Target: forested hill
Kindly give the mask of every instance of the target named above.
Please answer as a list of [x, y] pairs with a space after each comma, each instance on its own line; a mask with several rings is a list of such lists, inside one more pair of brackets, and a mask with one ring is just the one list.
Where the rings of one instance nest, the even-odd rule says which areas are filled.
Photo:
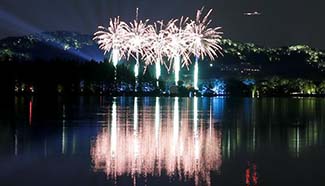
[[[325, 70], [325, 52], [320, 50], [314, 49], [305, 45], [299, 45], [276, 48], [267, 48], [255, 45], [251, 43], [242, 43], [233, 41], [229, 39], [224, 39], [220, 42], [223, 49], [223, 55], [213, 62], [205, 62], [201, 63], [202, 68], [206, 68], [205, 78], [209, 78], [218, 72], [219, 75], [262, 76], [276, 75], [283, 76], [304, 77], [316, 78], [323, 77]], [[92, 35], [81, 34], [74, 32], [59, 31], [55, 32], [47, 32], [18, 37], [10, 37], [0, 40], [0, 62], [26, 62], [60, 60], [89, 61], [93, 60], [98, 61], [103, 61], [104, 57], [103, 52], [99, 50], [97, 44], [92, 39]]]

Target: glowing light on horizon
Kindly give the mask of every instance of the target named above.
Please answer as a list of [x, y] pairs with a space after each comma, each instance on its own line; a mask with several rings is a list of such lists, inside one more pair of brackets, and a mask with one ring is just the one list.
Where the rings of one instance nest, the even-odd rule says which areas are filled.
[[[184, 181], [194, 180], [197, 186], [203, 183], [206, 185], [211, 185], [210, 181], [211, 179], [210, 172], [219, 170], [221, 163], [221, 132], [212, 126], [207, 129], [199, 124], [197, 119], [199, 114], [196, 100], [194, 110], [182, 109], [178, 98], [174, 98], [174, 103], [173, 110], [160, 120], [160, 101], [157, 97], [155, 106], [151, 107], [154, 114], [151, 118], [146, 117], [136, 128], [133, 124], [138, 118], [134, 116], [134, 121], [125, 120], [125, 115], [117, 113], [117, 118], [124, 118], [122, 126], [117, 122], [117, 127], [116, 131], [124, 131], [116, 133], [116, 144], [112, 145], [112, 139], [113, 131], [109, 131], [109, 128], [103, 128], [91, 145], [91, 154], [94, 171], [103, 171], [111, 179], [119, 180], [116, 177], [123, 176], [130, 176], [134, 181], [135, 186], [137, 177], [160, 176], [164, 174], [170, 177], [177, 176], [177, 179]], [[139, 114], [138, 106], [134, 103], [134, 114]], [[193, 112], [194, 121], [189, 120], [188, 116]], [[116, 155], [112, 156], [111, 149], [115, 148]]]

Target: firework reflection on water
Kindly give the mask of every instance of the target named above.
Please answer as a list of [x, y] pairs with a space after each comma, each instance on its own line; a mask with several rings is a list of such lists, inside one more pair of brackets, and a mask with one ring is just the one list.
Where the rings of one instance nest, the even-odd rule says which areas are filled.
[[[179, 98], [175, 98], [171, 101], [173, 105], [173, 109], [162, 112], [159, 98], [156, 98], [154, 107], [144, 107], [140, 109], [137, 98], [134, 99], [133, 111], [130, 112], [130, 117], [126, 117], [133, 119], [125, 119], [125, 111], [119, 112], [114, 100], [108, 126], [103, 129], [92, 143], [91, 152], [93, 168], [96, 172], [104, 171], [109, 179], [116, 179], [120, 176], [127, 175], [131, 177], [134, 181], [140, 176], [160, 176], [166, 174], [173, 179], [177, 179], [181, 181], [193, 180], [196, 185], [211, 185], [210, 181], [211, 179], [210, 175], [211, 171], [217, 171], [221, 164], [221, 132], [213, 126], [201, 122], [197, 104], [198, 100], [194, 100], [194, 105], [183, 109], [180, 104], [182, 103]], [[133, 117], [138, 115], [142, 117]]]

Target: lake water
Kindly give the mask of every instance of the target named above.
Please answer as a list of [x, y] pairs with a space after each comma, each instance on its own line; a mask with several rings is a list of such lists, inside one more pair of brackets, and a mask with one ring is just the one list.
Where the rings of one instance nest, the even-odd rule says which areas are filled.
[[51, 98], [15, 97], [12, 105], [1, 108], [0, 119], [0, 185], [7, 186], [29, 185], [34, 186], [72, 186], [76, 185], [81, 186], [111, 185], [124, 186], [130, 185], [149, 186], [185, 185], [202, 186], [207, 185], [226, 186], [230, 185], [239, 186], [288, 186], [325, 185], [325, 99], [317, 98], [146, 98], [120, 97], [115, 98], [105, 97], [76, 97], [67, 99], [60, 97]]

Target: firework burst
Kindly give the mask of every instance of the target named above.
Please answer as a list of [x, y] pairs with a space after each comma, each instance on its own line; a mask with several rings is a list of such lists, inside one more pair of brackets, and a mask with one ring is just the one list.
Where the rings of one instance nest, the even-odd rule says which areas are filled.
[[113, 59], [113, 62], [116, 67], [117, 61], [126, 56], [125, 55], [127, 50], [126, 39], [127, 38], [129, 34], [127, 31], [127, 24], [119, 19], [119, 17], [111, 19], [110, 19], [108, 28], [101, 26], [98, 27], [99, 31], [98, 31], [94, 33], [94, 38], [92, 39], [96, 40], [99, 45], [99, 48], [104, 51], [104, 54], [111, 52], [110, 59]]
[[164, 29], [164, 25], [163, 21], [158, 21], [151, 25], [150, 24], [148, 35], [148, 37], [147, 37], [150, 44], [148, 46], [147, 50], [145, 50], [144, 57], [143, 56], [146, 65], [150, 65], [154, 63], [163, 63], [163, 57], [166, 56], [166, 35]]
[[[221, 27], [210, 28], [209, 25], [212, 21], [208, 19], [212, 11], [210, 9], [207, 14], [203, 17], [203, 9], [197, 11], [196, 17], [195, 21], [188, 18], [173, 19], [164, 24], [163, 21], [159, 21], [150, 26], [147, 19], [146, 21], [138, 20], [138, 8], [136, 11], [136, 19], [128, 25], [124, 22], [120, 21], [119, 17], [110, 20], [108, 28], [100, 26], [98, 31], [95, 34], [94, 40], [98, 41], [99, 48], [105, 51], [104, 53], [111, 52], [111, 57], [115, 66], [120, 59], [124, 57], [128, 59], [132, 57], [136, 60], [135, 71], [135, 76], [137, 79], [139, 72], [140, 55], [145, 64], [145, 67], [154, 63], [156, 64], [156, 76], [159, 80], [160, 72], [160, 64], [165, 64], [169, 72], [172, 66], [175, 73], [175, 81], [177, 85], [180, 68], [184, 66], [188, 67], [191, 63], [191, 55], [195, 55], [195, 88], [197, 88], [198, 64], [199, 57], [203, 60], [207, 55], [212, 61], [221, 54], [222, 47], [219, 44], [223, 33], [220, 31]], [[166, 63], [163, 59], [168, 58], [169, 63]]]
[[148, 24], [149, 20], [141, 21], [135, 20], [129, 24], [126, 28], [128, 34], [127, 35], [126, 47], [127, 47], [127, 55], [129, 60], [130, 56], [136, 59], [137, 61], [137, 56], [133, 54], [139, 54], [143, 56], [148, 52], [147, 50], [150, 44], [149, 38], [148, 37], [150, 34], [150, 27]]
[[166, 40], [165, 48], [166, 46], [166, 55], [168, 58], [170, 62], [172, 58], [173, 59], [180, 58], [180, 63], [181, 61], [182, 65], [186, 65], [190, 64], [190, 58], [189, 47], [188, 43], [191, 41], [190, 34], [187, 30], [189, 29], [189, 25], [191, 24], [189, 18], [186, 18], [182, 17], [178, 20], [177, 19], [173, 20], [170, 20], [167, 25], [165, 30], [164, 31], [166, 36], [165, 40]]
[[196, 16], [196, 20], [187, 25], [187, 29], [188, 35], [190, 42], [188, 42], [188, 48], [190, 52], [190, 53], [195, 54], [193, 55], [200, 58], [203, 60], [205, 56], [208, 56], [211, 60], [215, 60], [215, 57], [218, 57], [218, 54], [222, 55], [221, 51], [222, 49], [220, 45], [219, 44], [222, 37], [223, 32], [220, 31], [221, 27], [210, 28], [208, 27], [211, 22], [208, 18], [213, 10], [211, 8], [208, 13], [203, 17], [202, 18], [203, 9], [199, 10], [198, 9]]

